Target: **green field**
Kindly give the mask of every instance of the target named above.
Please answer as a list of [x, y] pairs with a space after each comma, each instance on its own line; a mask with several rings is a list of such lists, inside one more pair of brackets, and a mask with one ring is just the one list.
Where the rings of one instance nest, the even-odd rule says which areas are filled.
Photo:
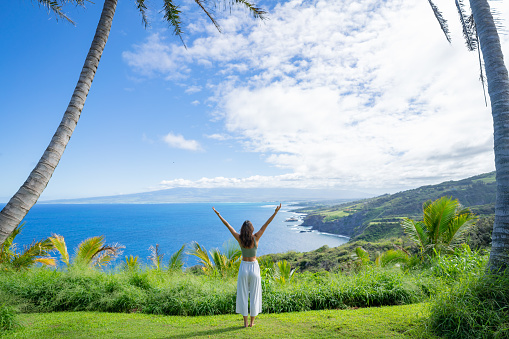
[[[3, 338], [369, 338], [405, 338], [416, 337], [421, 331], [417, 328], [420, 318], [424, 316], [426, 308], [424, 303], [411, 305], [365, 308], [357, 309], [313, 311], [276, 314], [260, 314], [253, 328], [243, 328], [241, 317], [237, 315], [201, 316], [193, 317], [114, 313], [86, 312], [67, 312], [22, 314], [18, 317], [23, 327], [6, 333]], [[423, 338], [433, 338], [431, 335]]]

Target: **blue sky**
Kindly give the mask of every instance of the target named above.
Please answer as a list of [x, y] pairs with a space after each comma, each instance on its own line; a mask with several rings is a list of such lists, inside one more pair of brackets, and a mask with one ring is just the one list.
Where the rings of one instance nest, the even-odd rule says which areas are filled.
[[[269, 20], [257, 23], [242, 9], [217, 13], [223, 31], [220, 35], [191, 2], [183, 2], [186, 49], [161, 20], [159, 1], [151, 1], [150, 26], [146, 31], [132, 1], [119, 1], [110, 36], [78, 126], [56, 171], [41, 199], [84, 197], [132, 193], [180, 186], [199, 187], [331, 187], [383, 193], [475, 175], [493, 170], [491, 111], [484, 106], [475, 53], [468, 53], [464, 47], [452, 1], [435, 1], [448, 19], [453, 33], [453, 45], [447, 43], [426, 1], [376, 0], [348, 1], [334, 3], [318, 1], [259, 2], [269, 13]], [[2, 38], [0, 98], [2, 105], [0, 116], [0, 201], [6, 201], [22, 184], [42, 154], [61, 119], [76, 83], [98, 21], [102, 3], [87, 4], [87, 9], [65, 9], [77, 26], [58, 20], [30, 1], [4, 2], [0, 3]], [[496, 2], [501, 17], [508, 17], [508, 3]], [[508, 37], [504, 34], [502, 41], [504, 52], [508, 54]]]

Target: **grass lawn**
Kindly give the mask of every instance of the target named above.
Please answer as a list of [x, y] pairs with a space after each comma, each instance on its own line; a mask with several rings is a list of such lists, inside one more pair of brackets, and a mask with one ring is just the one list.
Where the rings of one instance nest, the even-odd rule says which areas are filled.
[[192, 317], [90, 312], [72, 312], [20, 314], [17, 318], [23, 327], [3, 334], [3, 338], [202, 338], [366, 338], [370, 339], [385, 338], [406, 338], [418, 336], [419, 332], [416, 327], [425, 310], [425, 303], [411, 305], [365, 308], [359, 309], [315, 311], [275, 314], [261, 314], [253, 328], [243, 328], [241, 315], [228, 315]]

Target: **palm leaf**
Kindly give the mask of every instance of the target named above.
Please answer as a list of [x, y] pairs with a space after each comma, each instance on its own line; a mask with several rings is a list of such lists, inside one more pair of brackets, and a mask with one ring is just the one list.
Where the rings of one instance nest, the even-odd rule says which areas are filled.
[[53, 234], [53, 236], [49, 238], [52, 243], [54, 247], [59, 253], [61, 257], [61, 260], [68, 266], [70, 265], [69, 256], [64, 238], [63, 236], [59, 235]]
[[184, 251], [185, 247], [185, 243], [180, 249], [171, 255], [169, 260], [168, 267], [169, 270], [178, 270], [182, 268], [184, 263], [183, 261], [185, 252]]
[[44, 240], [31, 242], [33, 243], [28, 246], [25, 246], [23, 252], [20, 254], [15, 254], [12, 259], [11, 264], [14, 268], [18, 269], [23, 268], [27, 268], [32, 265], [36, 262], [37, 257], [42, 257], [47, 256], [50, 251], [53, 250], [53, 246], [49, 238]]
[[96, 236], [87, 239], [81, 242], [75, 250], [75, 261], [80, 263], [84, 263], [88, 265], [91, 263], [94, 258], [99, 252], [104, 245], [104, 236]]
[[413, 219], [405, 218], [401, 221], [401, 225], [404, 231], [409, 237], [412, 241], [423, 249], [429, 244], [429, 239], [428, 234], [423, 222], [415, 222]]
[[101, 247], [97, 253], [94, 257], [91, 263], [92, 266], [102, 267], [107, 265], [117, 258], [117, 257], [123, 253], [122, 249], [126, 247], [120, 244], [116, 243], [112, 245], [108, 245]]
[[447, 22], [444, 18], [441, 12], [438, 8], [432, 1], [433, 0], [428, 0], [429, 3], [438, 22], [445, 36], [449, 43], [451, 43], [450, 31], [449, 30]]
[[467, 15], [464, 8], [463, 0], [455, 0], [455, 4], [459, 15], [461, 24], [462, 26], [463, 34], [468, 51], [474, 51], [477, 47], [477, 41], [475, 35], [474, 27], [473, 16]]
[[128, 256], [130, 257], [125, 256], [125, 261], [124, 268], [130, 270], [136, 270], [139, 268], [139, 264], [138, 262], [139, 258], [138, 256], [134, 257], [133, 255]]
[[164, 18], [173, 28], [175, 36], [176, 34], [181, 40], [185, 47], [186, 46], [184, 41], [182, 37], [183, 32], [181, 26], [182, 25], [180, 16], [182, 12], [179, 10], [179, 6], [175, 5], [172, 0], [164, 0], [163, 10], [164, 12]]
[[211, 13], [206, 7], [207, 0], [195, 0], [195, 2], [205, 13], [214, 25], [219, 32], [221, 32], [221, 30], [220, 26], [215, 19]]
[[246, 0], [231, 0], [230, 4], [240, 4], [245, 6], [249, 11], [253, 17], [258, 19], [258, 18], [262, 20], [266, 19], [266, 16], [264, 16], [268, 13], [262, 9], [257, 7], [253, 4], [249, 2]]
[[135, 0], [136, 6], [142, 16], [142, 22], [145, 28], [147, 28], [149, 25], [148, 19], [146, 14], [147, 8], [145, 4], [145, 0]]
[[56, 259], [54, 258], [50, 258], [47, 257], [43, 258], [37, 258], [33, 261], [40, 263], [41, 263], [48, 266], [56, 266]]
[[151, 245], [148, 250], [152, 253], [150, 255], [148, 258], [156, 268], [158, 270], [162, 269], [161, 268], [161, 262], [164, 255], [159, 252], [159, 246], [157, 243], [155, 247]]
[[214, 265], [210, 259], [205, 247], [200, 246], [197, 242], [193, 242], [191, 245], [191, 250], [187, 253], [194, 256], [198, 258], [201, 265], [203, 265], [202, 269], [206, 272], [207, 272], [214, 269]]
[[397, 263], [406, 263], [409, 259], [409, 255], [401, 250], [388, 250], [382, 254], [377, 257], [374, 264], [380, 267], [385, 267], [389, 265], [393, 265]]

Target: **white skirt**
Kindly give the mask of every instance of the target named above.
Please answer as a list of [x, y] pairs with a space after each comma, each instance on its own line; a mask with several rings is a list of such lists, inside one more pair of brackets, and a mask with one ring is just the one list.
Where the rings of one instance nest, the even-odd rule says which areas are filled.
[[[246, 261], [241, 261], [238, 275], [237, 288], [236, 309], [236, 313], [239, 313], [245, 316], [251, 315], [253, 317], [258, 315], [262, 310], [262, 293], [260, 271], [259, 265], [257, 261], [250, 262]], [[248, 299], [249, 301], [249, 308], [250, 312], [248, 312]]]

